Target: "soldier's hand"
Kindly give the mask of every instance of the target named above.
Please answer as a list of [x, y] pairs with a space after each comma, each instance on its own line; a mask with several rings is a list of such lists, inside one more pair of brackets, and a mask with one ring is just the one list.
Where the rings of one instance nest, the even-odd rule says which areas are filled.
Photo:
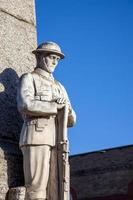
[[59, 98], [55, 101], [59, 104], [65, 104], [66, 103], [66, 99], [64, 98]]

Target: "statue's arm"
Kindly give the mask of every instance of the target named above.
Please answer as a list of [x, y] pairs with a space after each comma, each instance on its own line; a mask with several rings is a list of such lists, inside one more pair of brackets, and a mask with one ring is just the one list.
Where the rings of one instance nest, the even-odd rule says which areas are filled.
[[67, 92], [63, 85], [60, 83], [59, 83], [61, 88], [62, 88], [63, 91], [68, 105], [69, 107], [68, 121], [68, 125], [66, 126], [70, 127], [74, 126], [76, 122], [76, 114], [72, 107], [71, 103], [68, 96]]
[[28, 73], [29, 74], [24, 74], [20, 79], [18, 89], [17, 97], [17, 101], [18, 109], [21, 113], [34, 116], [43, 116], [55, 114], [57, 113], [57, 106], [55, 102], [47, 102], [36, 100], [35, 99], [35, 91], [32, 74]]

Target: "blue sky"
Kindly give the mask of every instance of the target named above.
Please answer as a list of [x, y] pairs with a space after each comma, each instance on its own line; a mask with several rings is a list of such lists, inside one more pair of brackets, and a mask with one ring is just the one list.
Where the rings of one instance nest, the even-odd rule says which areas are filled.
[[133, 55], [133, 0], [58, 0], [36, 0], [37, 30], [38, 40], [38, 44], [44, 41], [55, 41], [61, 46], [66, 58], [60, 62], [56, 70], [55, 75], [56, 79], [60, 81], [64, 85], [67, 90], [74, 108], [77, 114], [77, 123], [75, 127], [70, 129], [69, 134], [71, 154], [76, 154], [125, 145], [133, 144]]

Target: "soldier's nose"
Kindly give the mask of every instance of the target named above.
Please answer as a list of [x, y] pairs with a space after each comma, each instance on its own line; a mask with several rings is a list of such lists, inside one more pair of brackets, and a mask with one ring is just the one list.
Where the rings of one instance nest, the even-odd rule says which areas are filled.
[[53, 64], [56, 65], [57, 63], [57, 61], [55, 60], [53, 60]]

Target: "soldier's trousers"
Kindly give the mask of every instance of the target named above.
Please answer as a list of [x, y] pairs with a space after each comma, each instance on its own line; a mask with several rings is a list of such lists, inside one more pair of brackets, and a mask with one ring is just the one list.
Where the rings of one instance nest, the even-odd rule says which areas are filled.
[[50, 160], [51, 148], [50, 146], [46, 145], [40, 145], [38, 146], [25, 146], [21, 148], [21, 149], [23, 153], [23, 164], [25, 181], [26, 191], [26, 200], [42, 199], [46, 199], [46, 192], [49, 175]]

